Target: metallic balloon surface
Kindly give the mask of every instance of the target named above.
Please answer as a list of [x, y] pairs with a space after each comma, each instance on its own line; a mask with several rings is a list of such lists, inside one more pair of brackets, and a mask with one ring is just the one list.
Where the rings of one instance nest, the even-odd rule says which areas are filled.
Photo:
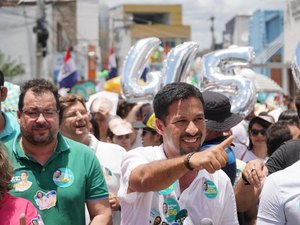
[[295, 54], [294, 59], [291, 65], [292, 72], [293, 76], [293, 78], [298, 89], [300, 89], [300, 43], [298, 43]]
[[161, 74], [159, 71], [151, 72], [147, 74], [147, 82], [143, 83], [141, 82], [141, 78], [142, 74], [153, 51], [158, 47], [160, 43], [160, 39], [153, 37], [145, 38], [138, 41], [131, 48], [124, 62], [121, 74], [121, 85], [122, 93], [126, 100], [130, 102], [147, 101], [151, 101], [156, 93], [157, 93], [161, 86]]
[[164, 63], [164, 68], [163, 66], [162, 73], [163, 85], [164, 85], [175, 82], [186, 82], [188, 78], [188, 73], [192, 63], [195, 59], [197, 53], [198, 53], [199, 49], [199, 45], [195, 42], [185, 42], [183, 43], [178, 45], [170, 51]]
[[229, 75], [231, 70], [237, 67], [243, 67], [250, 63], [254, 57], [253, 48], [249, 47], [238, 47], [236, 48], [224, 49], [209, 53], [203, 56], [202, 78], [200, 87], [201, 91], [208, 90], [219, 92], [227, 96], [230, 100], [232, 105], [231, 110], [234, 113], [238, 113], [245, 117], [247, 115], [252, 111], [256, 101], [256, 89], [252, 81], [241, 76], [235, 75]]

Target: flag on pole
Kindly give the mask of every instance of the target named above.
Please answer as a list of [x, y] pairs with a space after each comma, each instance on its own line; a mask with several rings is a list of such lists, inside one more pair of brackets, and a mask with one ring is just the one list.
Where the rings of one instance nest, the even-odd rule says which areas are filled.
[[70, 88], [75, 84], [77, 83], [78, 78], [78, 74], [76, 66], [74, 61], [72, 57], [71, 59], [71, 50], [72, 49], [68, 48], [65, 55], [62, 67], [61, 68], [58, 77], [59, 88]]
[[111, 47], [110, 50], [110, 52], [108, 60], [108, 68], [109, 74], [107, 78], [107, 80], [111, 79], [117, 76], [117, 70], [116, 55], [115, 55], [113, 47]]

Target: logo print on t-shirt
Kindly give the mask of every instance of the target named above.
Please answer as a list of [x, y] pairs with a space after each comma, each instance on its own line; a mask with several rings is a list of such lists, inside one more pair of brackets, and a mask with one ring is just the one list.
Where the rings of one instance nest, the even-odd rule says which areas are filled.
[[72, 185], [74, 181], [74, 175], [72, 171], [70, 169], [66, 168], [59, 168], [54, 172], [53, 176], [53, 180], [56, 185], [63, 188], [68, 187]]
[[16, 172], [11, 180], [11, 182], [15, 191], [22, 192], [23, 192], [29, 189], [30, 188], [32, 184], [30, 175], [32, 175], [27, 171], [21, 170], [23, 171], [20, 171]]
[[202, 186], [205, 195], [209, 198], [215, 198], [217, 196], [218, 192], [218, 190], [216, 186], [212, 181], [208, 180], [206, 180], [203, 184], [203, 188]]
[[39, 210], [43, 210], [48, 209], [55, 206], [56, 205], [57, 195], [56, 191], [53, 190], [46, 193], [42, 191], [38, 190], [34, 196], [34, 199], [39, 208]]

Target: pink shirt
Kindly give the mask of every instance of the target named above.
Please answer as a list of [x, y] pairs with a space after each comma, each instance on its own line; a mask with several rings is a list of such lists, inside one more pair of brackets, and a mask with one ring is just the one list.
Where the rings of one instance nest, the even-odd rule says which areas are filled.
[[19, 197], [15, 197], [9, 194], [10, 193], [5, 193], [3, 199], [0, 199], [0, 224], [13, 225], [18, 225], [19, 223], [19, 218], [21, 213], [25, 214], [26, 221], [26, 225], [42, 225], [44, 224], [36, 209], [33, 204], [29, 201], [23, 198]]

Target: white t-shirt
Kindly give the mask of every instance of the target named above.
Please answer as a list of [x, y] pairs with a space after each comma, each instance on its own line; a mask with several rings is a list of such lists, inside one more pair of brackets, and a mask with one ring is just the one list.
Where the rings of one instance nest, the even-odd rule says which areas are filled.
[[[91, 140], [89, 146], [95, 153], [101, 165], [106, 182], [108, 191], [113, 193], [117, 196], [120, 185], [121, 167], [121, 162], [123, 157], [126, 152], [124, 148], [120, 146], [115, 144], [102, 142], [98, 140], [95, 136], [90, 134]], [[113, 224], [120, 225], [120, 211], [113, 211]]]
[[[141, 193], [135, 192], [127, 194], [129, 178], [131, 171], [139, 165], [151, 162], [157, 160], [162, 160], [167, 159], [161, 146], [154, 147], [141, 147], [128, 152], [125, 156], [121, 166], [121, 184], [119, 192], [119, 197], [121, 198], [122, 214], [122, 225], [132, 225], [136, 224], [141, 225], [155, 224], [154, 220], [159, 217], [161, 222], [165, 222], [168, 224], [176, 224], [175, 221], [179, 222], [185, 220], [184, 224], [199, 224], [203, 218], [208, 218], [212, 219], [214, 225], [231, 225], [238, 224], [235, 199], [231, 183], [226, 174], [220, 170], [212, 174], [204, 170], [199, 171], [197, 176], [188, 188], [181, 193], [178, 181], [174, 182], [169, 188], [156, 192], [149, 192]], [[189, 218], [185, 219], [187, 215], [187, 213]]]
[[285, 169], [272, 174], [268, 176], [262, 189], [257, 220], [257, 225], [295, 225], [300, 223], [300, 173], [299, 175], [300, 167], [300, 160]]

